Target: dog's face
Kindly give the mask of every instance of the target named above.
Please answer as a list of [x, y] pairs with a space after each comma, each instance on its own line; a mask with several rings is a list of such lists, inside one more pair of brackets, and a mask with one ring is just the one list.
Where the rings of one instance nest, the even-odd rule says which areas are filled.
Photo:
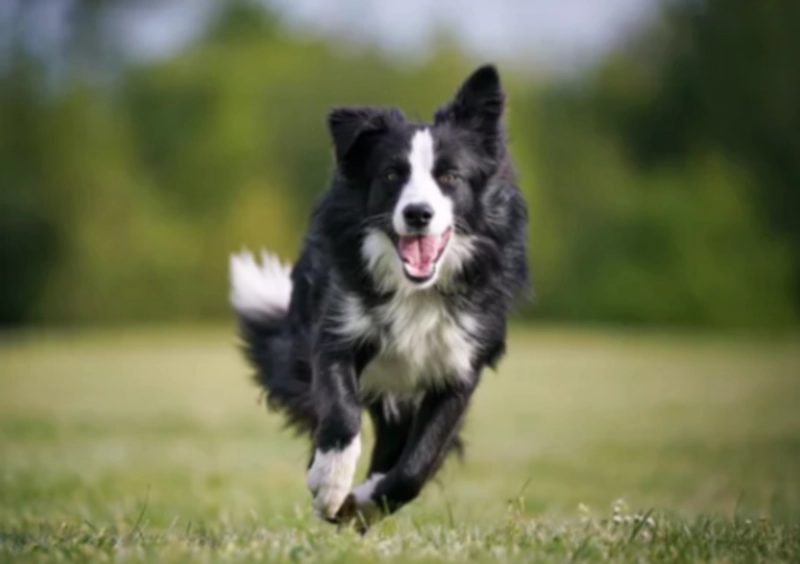
[[496, 169], [504, 151], [501, 122], [504, 98], [496, 70], [489, 65], [479, 69], [463, 84], [452, 101], [437, 111], [432, 125], [408, 122], [399, 110], [370, 107], [337, 108], [329, 114], [329, 127], [333, 138], [339, 172], [346, 178], [351, 189], [358, 192], [358, 215], [365, 229], [362, 253], [375, 280], [387, 289], [407, 288], [418, 289], [433, 286], [445, 271], [455, 269], [469, 251], [469, 236], [472, 219], [483, 186]]

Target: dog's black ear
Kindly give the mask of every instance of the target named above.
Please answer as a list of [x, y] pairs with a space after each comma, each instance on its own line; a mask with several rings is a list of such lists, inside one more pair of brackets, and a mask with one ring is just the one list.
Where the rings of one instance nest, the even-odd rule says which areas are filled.
[[333, 141], [337, 163], [342, 166], [346, 163], [359, 146], [365, 142], [386, 131], [393, 119], [402, 119], [402, 115], [397, 109], [387, 109], [375, 107], [365, 106], [361, 107], [338, 107], [331, 110], [328, 115], [327, 122]]
[[436, 124], [449, 121], [460, 127], [477, 132], [484, 136], [487, 149], [495, 150], [496, 140], [502, 135], [501, 131], [502, 127], [501, 120], [504, 109], [505, 96], [502, 90], [500, 79], [497, 69], [492, 65], [487, 65], [479, 68], [464, 82], [451, 102], [437, 111], [435, 117]]

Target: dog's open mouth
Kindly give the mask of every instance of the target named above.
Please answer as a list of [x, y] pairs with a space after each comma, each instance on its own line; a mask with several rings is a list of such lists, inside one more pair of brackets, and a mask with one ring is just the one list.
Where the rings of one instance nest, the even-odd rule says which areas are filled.
[[397, 245], [398, 252], [402, 260], [405, 274], [412, 282], [421, 283], [428, 281], [435, 275], [437, 263], [443, 254], [449, 242], [452, 230], [448, 228], [442, 235], [416, 235], [400, 236]]

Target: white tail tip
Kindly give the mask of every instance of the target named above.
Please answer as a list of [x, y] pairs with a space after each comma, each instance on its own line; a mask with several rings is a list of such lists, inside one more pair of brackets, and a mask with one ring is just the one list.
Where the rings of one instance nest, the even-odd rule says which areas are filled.
[[231, 284], [230, 301], [234, 309], [243, 317], [254, 318], [284, 316], [288, 310], [292, 291], [291, 266], [282, 264], [277, 256], [262, 250], [260, 266], [250, 251], [244, 251], [230, 256], [230, 274]]

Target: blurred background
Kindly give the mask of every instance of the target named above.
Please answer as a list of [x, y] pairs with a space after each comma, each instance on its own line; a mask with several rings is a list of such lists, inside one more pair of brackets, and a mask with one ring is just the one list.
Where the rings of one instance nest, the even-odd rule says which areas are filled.
[[84, 325], [227, 320], [227, 254], [244, 246], [272, 248], [289, 261], [297, 253], [311, 203], [325, 186], [332, 160], [323, 117], [331, 104], [398, 104], [411, 116], [427, 120], [475, 65], [492, 60], [500, 66], [509, 94], [508, 130], [530, 211], [530, 253], [537, 299], [521, 311], [526, 319], [732, 329], [785, 329], [798, 326], [800, 301], [800, 3], [783, 0], [456, 1], [300, 0], [231, 1], [195, 0], [1, 0], [0, 13], [0, 322], [4, 327]]
[[[0, 0], [0, 561], [20, 561], [25, 554], [149, 562], [231, 560], [232, 537], [254, 553], [285, 550], [286, 562], [342, 560], [339, 541], [320, 543], [303, 478], [309, 445], [281, 430], [281, 417], [265, 415], [238, 348], [228, 301], [228, 256], [244, 247], [276, 250], [288, 262], [296, 257], [312, 203], [324, 188], [333, 162], [324, 116], [332, 104], [400, 105], [410, 117], [426, 121], [479, 63], [497, 63], [508, 92], [508, 131], [530, 215], [530, 256], [536, 297], [521, 306], [499, 374], [486, 374], [466, 420], [466, 463], [446, 465], [438, 483], [384, 530], [413, 544], [421, 531], [446, 531], [478, 522], [491, 538], [517, 538], [526, 559], [531, 541], [552, 559], [575, 539], [573, 560], [585, 549], [586, 512], [621, 520], [619, 506], [689, 519], [663, 530], [666, 544], [691, 537], [689, 524], [713, 538], [714, 551], [725, 547], [702, 516], [722, 515], [732, 528], [730, 547], [756, 547], [749, 560], [796, 561], [800, 550], [800, 167], [800, 1], [782, 0]], [[792, 525], [793, 549], [759, 550], [754, 533], [773, 538], [761, 516]], [[518, 518], [551, 521], [555, 534], [494, 534], [502, 522], [517, 531]], [[676, 552], [658, 541], [647, 560], [677, 560]], [[288, 531], [276, 545], [262, 529]], [[711, 557], [680, 548], [687, 562]], [[311, 535], [298, 553], [296, 531]], [[470, 545], [442, 541], [441, 551]]]

